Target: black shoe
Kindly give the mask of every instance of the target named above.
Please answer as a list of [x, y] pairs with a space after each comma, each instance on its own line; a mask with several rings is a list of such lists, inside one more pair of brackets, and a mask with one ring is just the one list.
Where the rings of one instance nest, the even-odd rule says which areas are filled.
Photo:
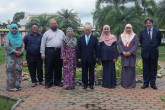
[[141, 89], [144, 89], [149, 87], [147, 85], [143, 85], [142, 87], [141, 85]]
[[21, 87], [17, 87], [18, 91], [19, 91], [23, 89]]
[[57, 86], [62, 87], [63, 87], [63, 84], [61, 83]]
[[156, 90], [158, 89], [156, 85], [154, 86], [152, 86], [150, 87]]
[[50, 88], [52, 86], [46, 85], [45, 88], [46, 89]]
[[63, 84], [61, 83], [59, 84], [54, 84], [54, 86], [64, 87], [63, 86]]
[[84, 84], [82, 89], [87, 89], [87, 85]]
[[88, 86], [91, 87], [89, 88], [93, 90], [94, 89], [93, 85]]

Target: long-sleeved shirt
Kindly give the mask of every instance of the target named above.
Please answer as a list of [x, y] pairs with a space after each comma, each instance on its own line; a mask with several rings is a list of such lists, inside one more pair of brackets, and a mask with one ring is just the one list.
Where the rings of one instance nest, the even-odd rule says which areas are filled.
[[62, 44], [62, 40], [63, 40], [65, 36], [64, 32], [58, 29], [56, 31], [52, 31], [50, 28], [49, 30], [45, 32], [42, 38], [40, 52], [42, 56], [45, 56], [45, 47], [50, 47], [61, 48]]
[[40, 48], [42, 36], [43, 35], [39, 33], [35, 36], [34, 34], [30, 33], [26, 35], [23, 40], [25, 45], [26, 52], [32, 54], [36, 55], [40, 54]]

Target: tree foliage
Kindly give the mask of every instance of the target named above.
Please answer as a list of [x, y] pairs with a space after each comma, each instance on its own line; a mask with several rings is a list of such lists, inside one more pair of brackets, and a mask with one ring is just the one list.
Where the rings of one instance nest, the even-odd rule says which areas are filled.
[[49, 26], [49, 22], [51, 19], [55, 19], [56, 20], [58, 24], [58, 28], [64, 31], [64, 33], [67, 27], [71, 27], [76, 31], [77, 29], [80, 25], [80, 18], [79, 18], [77, 13], [73, 13], [72, 11], [74, 10], [63, 9], [62, 10], [57, 12], [55, 15], [49, 16], [46, 14], [41, 15], [37, 17], [32, 18], [26, 25], [26, 29], [29, 30], [31, 28], [31, 24], [33, 23], [37, 23], [40, 27], [40, 32], [43, 33], [47, 30], [48, 30]]
[[[133, 25], [133, 29], [136, 34], [139, 34], [139, 31], [143, 28], [144, 28], [144, 22], [145, 17], [152, 17], [154, 20], [154, 25], [158, 26], [156, 25], [158, 24], [157, 15], [157, 11], [158, 9], [155, 0], [97, 0], [96, 3], [96, 9], [93, 13], [93, 18], [96, 29], [101, 31], [103, 26], [106, 24], [110, 25], [111, 29], [111, 33], [116, 35], [118, 38], [123, 31], [126, 24], [129, 23]], [[132, 4], [132, 6], [128, 6], [127, 2]], [[159, 10], [160, 13], [165, 15], [162, 11]], [[164, 22], [162, 18], [160, 21]], [[162, 7], [164, 6], [159, 6]]]
[[143, 22], [142, 22], [144, 17], [143, 16], [139, 16], [137, 12], [136, 13], [136, 9], [132, 7], [133, 8], [124, 8], [122, 9], [118, 7], [108, 6], [107, 6], [103, 8], [96, 11], [95, 10], [94, 17], [96, 28], [97, 29], [102, 29], [102, 27], [106, 24], [110, 25], [111, 29], [111, 33], [117, 36], [118, 38], [123, 31], [125, 26], [125, 25], [129, 23], [133, 25], [133, 30], [134, 28], [135, 33], [139, 32], [142, 27], [143, 29]]
[[0, 29], [6, 29], [8, 24], [4, 23], [0, 24]]
[[12, 23], [16, 23], [17, 24], [20, 20], [21, 19], [25, 18], [24, 17], [25, 12], [18, 12], [14, 14]]
[[79, 26], [80, 26], [81, 22], [80, 17], [79, 19], [78, 13], [73, 12], [73, 9], [70, 10], [66, 9], [61, 9], [61, 10], [57, 12], [56, 17], [55, 17], [59, 25], [59, 28], [63, 30], [64, 31], [65, 31], [67, 27], [71, 27], [76, 31]]
[[32, 18], [26, 25], [26, 28], [29, 32], [31, 28], [31, 26], [33, 23], [37, 23], [39, 26], [39, 31], [43, 34], [46, 30], [47, 32], [47, 30], [49, 27], [49, 23], [50, 19], [54, 18], [54, 16], [48, 16], [47, 14], [43, 14], [37, 17]]
[[158, 16], [158, 19], [159, 25], [161, 28], [165, 28], [165, 0], [161, 1], [158, 5], [158, 14], [157, 12]]

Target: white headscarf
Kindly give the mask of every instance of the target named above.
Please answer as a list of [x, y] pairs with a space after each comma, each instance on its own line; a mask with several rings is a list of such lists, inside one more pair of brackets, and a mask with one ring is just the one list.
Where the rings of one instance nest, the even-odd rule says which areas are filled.
[[[132, 29], [132, 25], [131, 24], [127, 24], [125, 27], [125, 29], [123, 33], [122, 33], [120, 37], [121, 37], [122, 42], [125, 47], [129, 47], [130, 44], [136, 35], [133, 31]], [[131, 29], [131, 33], [129, 34], [126, 33], [126, 27], [130, 27]]]

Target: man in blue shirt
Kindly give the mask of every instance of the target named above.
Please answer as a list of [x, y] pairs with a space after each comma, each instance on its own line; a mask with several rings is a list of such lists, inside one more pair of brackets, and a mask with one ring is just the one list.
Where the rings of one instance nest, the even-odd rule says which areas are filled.
[[26, 53], [26, 58], [28, 66], [28, 67], [30, 74], [32, 83], [32, 87], [35, 87], [37, 84], [36, 73], [37, 71], [38, 80], [39, 84], [44, 85], [46, 84], [43, 81], [43, 65], [42, 65], [43, 63], [41, 58], [40, 49], [41, 42], [42, 36], [43, 35], [39, 33], [38, 30], [39, 27], [38, 24], [35, 23], [31, 25], [31, 30], [32, 32], [28, 34], [24, 37], [24, 41]]

